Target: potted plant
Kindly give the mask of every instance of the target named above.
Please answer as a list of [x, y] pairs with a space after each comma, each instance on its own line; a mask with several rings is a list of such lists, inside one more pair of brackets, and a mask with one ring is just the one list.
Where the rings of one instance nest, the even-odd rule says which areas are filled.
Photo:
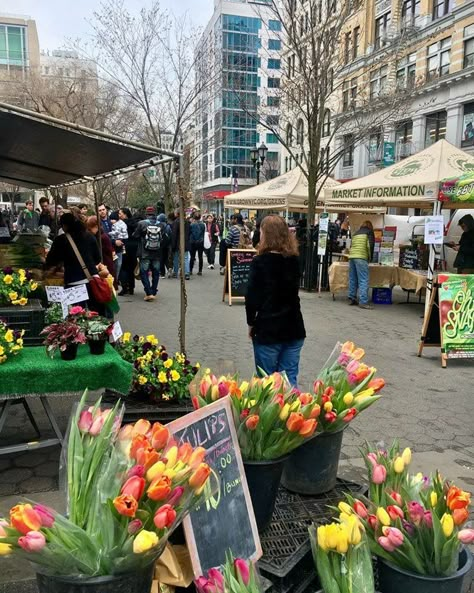
[[4, 363], [10, 358], [18, 354], [23, 349], [23, 340], [24, 330], [19, 331], [10, 329], [4, 321], [0, 320], [0, 364]]
[[98, 355], [104, 354], [105, 348], [112, 326], [111, 321], [96, 314], [92, 315], [93, 312], [88, 312], [87, 320], [85, 330], [86, 336], [91, 354]]
[[62, 455], [66, 468], [65, 478], [68, 513], [67, 518], [46, 507], [32, 503], [15, 505], [6, 518], [0, 521], [0, 554], [26, 558], [34, 564], [40, 593], [96, 593], [150, 593], [154, 562], [162, 552], [170, 535], [182, 520], [185, 513], [195, 505], [203, 502], [203, 492], [211, 470], [204, 460], [206, 452], [202, 447], [194, 448], [188, 443], [178, 446], [166, 427], [143, 420], [120, 429], [122, 406], [118, 403], [111, 409], [102, 409], [100, 400], [92, 407], [87, 406], [85, 394], [71, 418], [68, 440]]
[[28, 302], [28, 295], [38, 289], [38, 283], [33, 279], [31, 274], [28, 270], [22, 269], [15, 271], [9, 266], [0, 270], [0, 305], [14, 305], [25, 306]]
[[323, 368], [313, 386], [314, 396], [321, 408], [317, 434], [300, 448], [288, 461], [283, 469], [282, 484], [289, 490], [302, 494], [314, 495], [326, 492], [335, 487], [344, 430], [355, 417], [381, 397], [378, 393], [386, 383], [382, 378], [375, 378], [376, 369], [367, 365], [361, 361], [365, 354], [364, 350], [355, 346], [351, 341], [343, 344], [337, 344], [329, 359]]
[[45, 336], [44, 344], [46, 345], [48, 354], [53, 358], [56, 350], [60, 351], [61, 358], [64, 360], [74, 360], [77, 355], [78, 344], [86, 344], [86, 337], [82, 328], [74, 321], [67, 319], [61, 322], [51, 324], [43, 329], [41, 334]]

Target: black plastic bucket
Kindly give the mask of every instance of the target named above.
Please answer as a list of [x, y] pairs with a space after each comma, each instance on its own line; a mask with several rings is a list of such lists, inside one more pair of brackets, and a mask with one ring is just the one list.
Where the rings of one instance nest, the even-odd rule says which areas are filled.
[[288, 456], [274, 460], [266, 461], [244, 461], [245, 472], [254, 511], [257, 525], [259, 531], [263, 531], [271, 522], [282, 474], [283, 468]]
[[317, 434], [307, 442], [296, 449], [289, 458], [284, 467], [282, 478], [282, 485], [289, 490], [300, 494], [313, 495], [321, 494], [331, 490], [336, 486], [338, 467], [342, 444], [344, 429], [334, 432], [325, 432]]
[[463, 589], [463, 580], [472, 567], [472, 554], [466, 549], [462, 549], [459, 556], [458, 570], [452, 575], [448, 577], [433, 577], [420, 575], [404, 570], [381, 559], [378, 559], [379, 590], [383, 593], [461, 593]]
[[105, 339], [101, 339], [99, 340], [90, 340], [88, 341], [90, 352], [91, 354], [96, 355], [100, 355], [104, 354], [105, 350], [106, 341]]
[[53, 576], [37, 573], [36, 575], [39, 593], [150, 593], [153, 578], [154, 568], [154, 562], [139, 571], [119, 575], [85, 578], [58, 576]]
[[65, 350], [61, 350], [60, 353], [62, 359], [66, 361], [70, 361], [76, 359], [78, 348], [78, 344], [69, 344], [66, 348]]

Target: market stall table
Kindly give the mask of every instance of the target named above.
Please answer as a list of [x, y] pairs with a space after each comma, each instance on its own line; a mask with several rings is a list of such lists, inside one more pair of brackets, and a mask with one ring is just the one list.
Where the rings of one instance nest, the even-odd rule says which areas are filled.
[[427, 287], [427, 278], [428, 272], [424, 270], [413, 270], [397, 267], [398, 280], [396, 284], [400, 286], [403, 290], [413, 291], [417, 294], [421, 293], [421, 291]]
[[39, 398], [51, 426], [56, 436], [53, 438], [0, 447], [0, 455], [38, 448], [62, 444], [63, 437], [48, 398], [83, 392], [87, 388], [94, 390], [109, 388], [124, 394], [128, 393], [132, 381], [133, 365], [123, 360], [120, 356], [110, 345], [106, 345], [105, 353], [99, 356], [91, 355], [87, 345], [79, 346], [77, 357], [74, 361], [63, 361], [58, 354], [52, 359], [47, 355], [44, 347], [34, 347], [26, 348], [17, 356], [0, 366], [0, 434], [12, 405], [21, 401], [35, 430], [39, 434], [34, 415], [25, 398], [30, 397]]
[[[377, 264], [369, 264], [369, 287], [390, 287], [397, 284], [397, 269], [392, 266], [385, 266]], [[330, 290], [334, 297], [335, 293], [340, 292], [347, 292], [349, 283], [349, 262], [334, 262], [329, 269], [329, 280]]]

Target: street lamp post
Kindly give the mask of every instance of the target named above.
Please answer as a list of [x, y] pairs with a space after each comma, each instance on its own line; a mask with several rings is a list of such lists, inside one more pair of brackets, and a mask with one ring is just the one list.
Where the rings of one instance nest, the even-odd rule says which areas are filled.
[[256, 170], [256, 183], [258, 186], [260, 179], [260, 171], [265, 161], [268, 150], [267, 146], [262, 142], [261, 146], [250, 151], [250, 156], [252, 163]]

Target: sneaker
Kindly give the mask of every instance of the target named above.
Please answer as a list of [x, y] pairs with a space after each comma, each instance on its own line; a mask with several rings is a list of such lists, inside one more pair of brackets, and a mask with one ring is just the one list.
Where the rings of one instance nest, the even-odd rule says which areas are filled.
[[214, 265], [212, 264], [208, 266], [208, 270], [209, 269], [213, 270], [214, 269]]
[[118, 294], [118, 296], [125, 296], [129, 294], [128, 291], [129, 290], [122, 289]]
[[155, 298], [151, 295], [147, 295], [144, 297], [144, 301], [148, 302], [153, 300]]
[[165, 279], [166, 277], [166, 275], [160, 275], [160, 279]]
[[349, 304], [350, 306], [354, 306], [358, 305], [358, 304], [357, 300], [353, 299], [349, 299], [348, 305]]
[[372, 305], [368, 304], [359, 304], [359, 308], [367, 310], [372, 310], [375, 308]]
[[188, 280], [190, 280], [190, 275], [185, 275], [185, 279]]
[[202, 271], [200, 271], [196, 274], [199, 276], [202, 276]]
[[221, 267], [220, 270], [220, 275], [224, 275], [225, 273], [225, 268]]
[[156, 295], [150, 295], [149, 298], [150, 301], [152, 301], [156, 300]]

